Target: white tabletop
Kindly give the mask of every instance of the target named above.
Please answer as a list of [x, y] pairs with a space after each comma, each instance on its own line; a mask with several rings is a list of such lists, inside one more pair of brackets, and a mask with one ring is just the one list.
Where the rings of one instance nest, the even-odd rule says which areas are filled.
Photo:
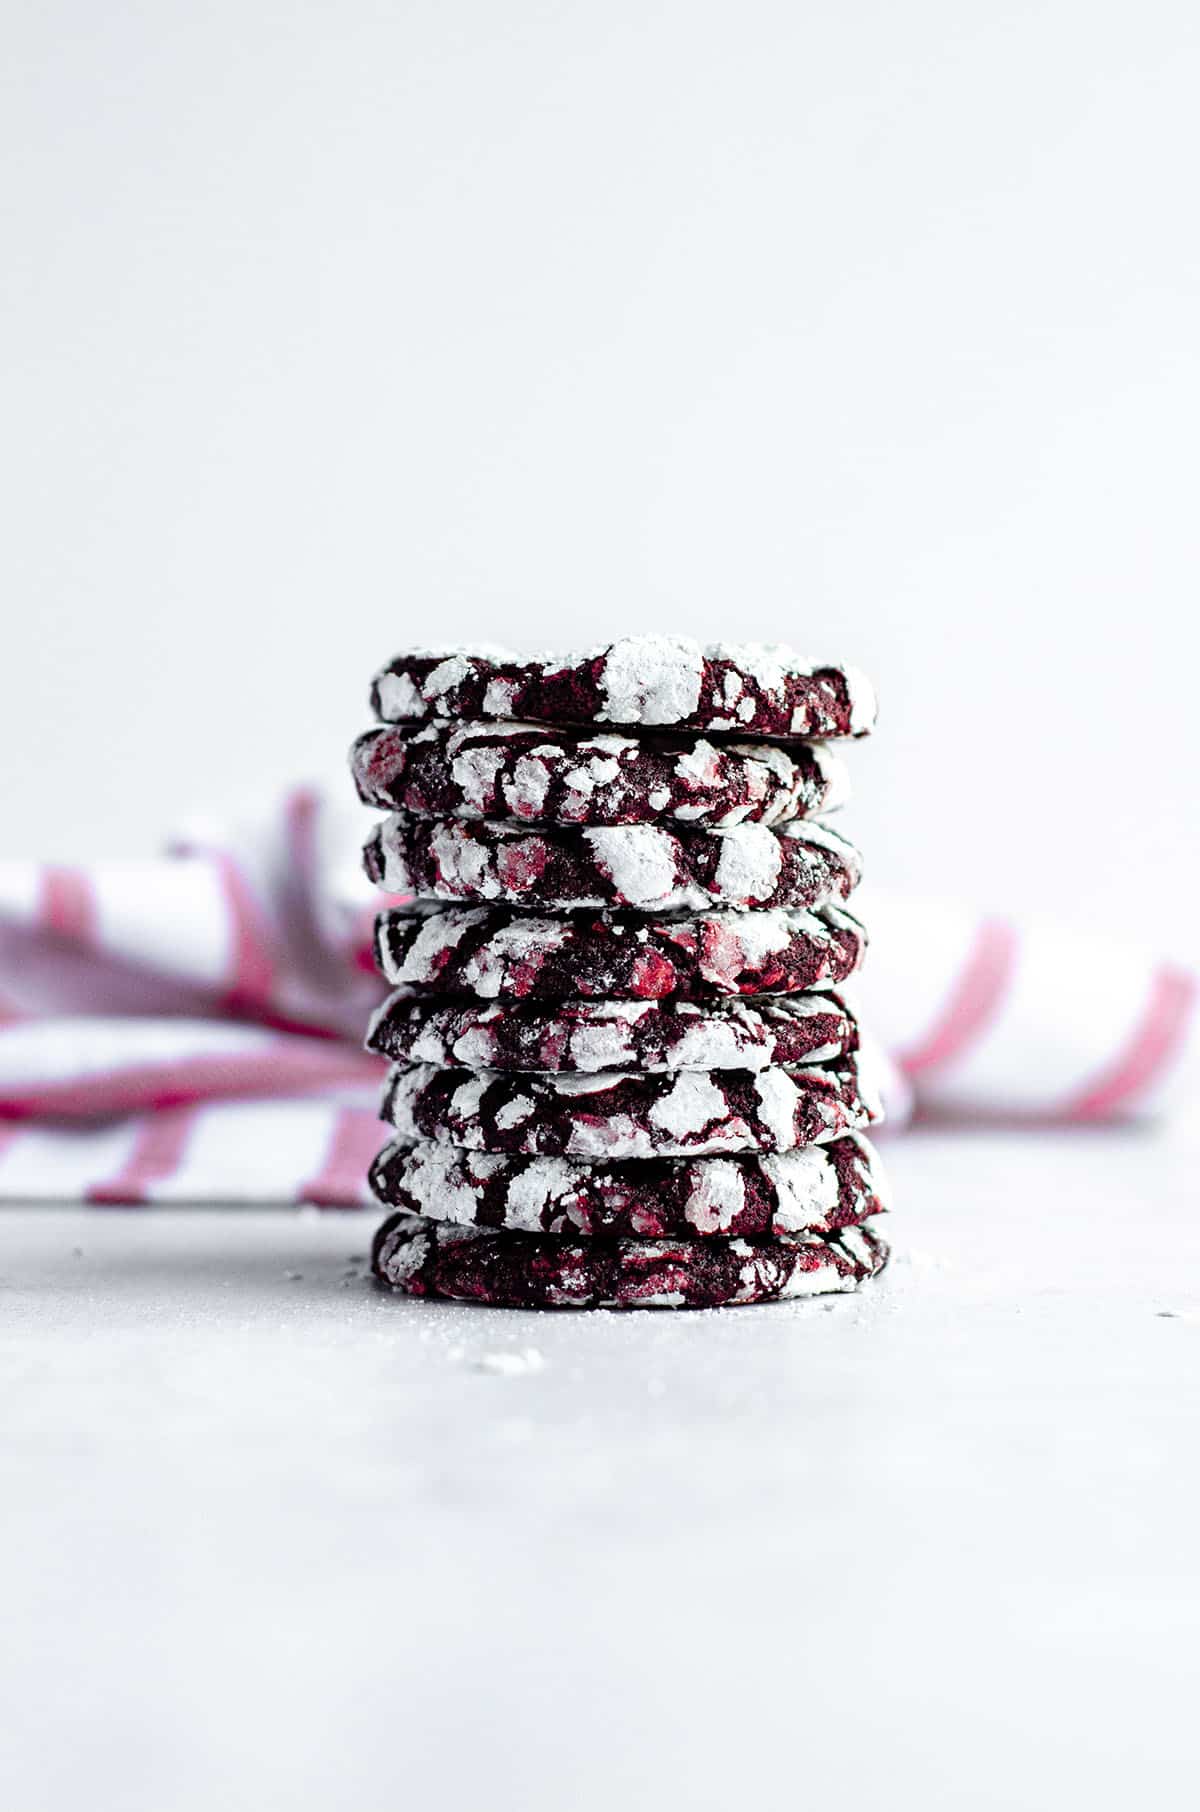
[[22, 1812], [92, 1805], [106, 1812], [421, 1806], [508, 1808], [781, 1805], [1019, 1808], [1195, 1804], [1200, 1405], [1200, 1228], [1191, 1158], [1175, 1145], [1132, 1134], [916, 1134], [888, 1146], [900, 1197], [892, 1271], [863, 1297], [707, 1314], [512, 1314], [390, 1299], [363, 1279], [370, 1217], [284, 1213], [12, 1210], [0, 1218], [4, 1488], [1, 1803]]

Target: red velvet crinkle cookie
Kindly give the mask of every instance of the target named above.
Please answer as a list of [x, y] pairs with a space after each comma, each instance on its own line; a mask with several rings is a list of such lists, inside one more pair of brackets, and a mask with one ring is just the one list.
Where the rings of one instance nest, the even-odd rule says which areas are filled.
[[375, 828], [364, 849], [364, 864], [371, 879], [387, 891], [434, 899], [507, 902], [536, 908], [627, 907], [662, 910], [701, 909], [714, 905], [740, 908], [812, 907], [848, 897], [862, 876], [859, 854], [852, 842], [822, 823], [796, 821], [777, 828], [752, 823], [721, 830], [684, 831], [648, 825], [532, 830], [495, 822], [418, 818], [396, 813]]
[[381, 1113], [404, 1139], [436, 1141], [480, 1151], [551, 1156], [623, 1159], [755, 1151], [787, 1151], [828, 1140], [874, 1123], [882, 1116], [879, 1098], [869, 1072], [860, 1061], [845, 1059], [840, 1065], [644, 1074], [636, 1072], [525, 1074], [398, 1065], [388, 1076]]
[[377, 916], [375, 931], [376, 961], [390, 984], [424, 995], [565, 999], [651, 999], [799, 993], [842, 983], [858, 968], [866, 948], [865, 929], [847, 910], [830, 906], [818, 912], [783, 910], [643, 916], [620, 912], [528, 915], [506, 907], [445, 909], [428, 913], [391, 909]]
[[865, 1225], [833, 1234], [761, 1241], [734, 1239], [571, 1239], [550, 1235], [485, 1231], [400, 1212], [389, 1217], [375, 1235], [371, 1262], [377, 1279], [405, 1293], [513, 1308], [707, 1308], [851, 1291], [883, 1268], [889, 1254], [885, 1243]]
[[588, 1162], [552, 1158], [473, 1153], [442, 1145], [411, 1146], [398, 1139], [381, 1151], [370, 1169], [371, 1188], [380, 1202], [440, 1221], [520, 1232], [635, 1237], [780, 1237], [837, 1231], [887, 1211], [889, 1190], [879, 1158], [865, 1137], [851, 1135], [830, 1143], [784, 1154]]
[[418, 727], [389, 726], [367, 732], [356, 741], [350, 758], [357, 787], [364, 804], [426, 816], [495, 819], [564, 825], [628, 825], [674, 819], [692, 826], [726, 827], [750, 820], [770, 824], [840, 808], [849, 794], [845, 763], [824, 745], [717, 744], [695, 737], [649, 735], [642, 738], [500, 722], [453, 724], [438, 722]]
[[412, 650], [398, 655], [375, 678], [370, 699], [377, 717], [386, 723], [428, 719], [516, 719], [579, 726], [662, 726], [783, 738], [815, 739], [866, 735], [875, 721], [876, 701], [870, 682], [855, 667], [811, 664], [785, 645], [756, 643], [703, 646], [689, 638], [634, 635], [587, 652], [527, 657], [490, 646]]
[[438, 1004], [399, 992], [376, 1009], [367, 1037], [368, 1048], [397, 1061], [518, 1072], [545, 1072], [637, 1069], [645, 1072], [738, 1069], [830, 1061], [856, 1050], [859, 1035], [854, 1017], [835, 993], [819, 993], [745, 1001], [571, 1000], [548, 1004], [527, 1000]]

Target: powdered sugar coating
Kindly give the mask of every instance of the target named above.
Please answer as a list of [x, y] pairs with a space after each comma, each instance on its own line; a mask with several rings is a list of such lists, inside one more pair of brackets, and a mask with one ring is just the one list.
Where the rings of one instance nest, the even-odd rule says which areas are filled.
[[766, 1067], [757, 1071], [598, 1072], [541, 1074], [467, 1070], [423, 1065], [394, 1067], [385, 1088], [382, 1113], [408, 1141], [434, 1140], [478, 1151], [567, 1157], [619, 1159], [788, 1150], [827, 1141], [878, 1121], [882, 1110], [871, 1078], [853, 1058], [831, 1066]]
[[738, 1238], [627, 1239], [609, 1236], [575, 1240], [548, 1234], [497, 1232], [439, 1222], [402, 1211], [389, 1217], [376, 1234], [372, 1255], [373, 1272], [382, 1281], [406, 1292], [497, 1306], [537, 1308], [565, 1307], [713, 1307], [849, 1291], [883, 1268], [888, 1255], [885, 1243], [866, 1225], [831, 1234], [761, 1240]]
[[372, 1165], [371, 1186], [380, 1201], [436, 1220], [514, 1231], [649, 1238], [664, 1235], [770, 1237], [839, 1230], [885, 1212], [890, 1201], [886, 1177], [877, 1154], [865, 1138], [858, 1134], [786, 1154], [578, 1161], [562, 1158], [469, 1152], [443, 1144], [409, 1145], [399, 1138], [384, 1148]]
[[854, 668], [833, 665], [817, 666], [782, 644], [700, 644], [687, 637], [634, 636], [577, 654], [527, 656], [488, 647], [408, 651], [396, 657], [377, 675], [372, 688], [372, 709], [385, 723], [426, 718], [513, 717], [550, 724], [655, 726], [665, 725], [784, 738], [818, 739], [865, 734], [874, 722], [875, 698], [868, 681]]
[[367, 1047], [396, 1061], [510, 1071], [575, 1072], [633, 1069], [649, 1073], [680, 1070], [759, 1069], [767, 1066], [826, 1062], [851, 1053], [859, 1043], [856, 1021], [839, 997], [831, 992], [744, 1001], [571, 1000], [547, 1005], [531, 1000], [479, 1003], [436, 1003], [399, 992], [377, 1008], [368, 1032]]
[[350, 761], [361, 800], [370, 805], [428, 816], [505, 819], [566, 825], [626, 825], [673, 818], [681, 823], [725, 828], [748, 820], [771, 824], [838, 809], [848, 796], [848, 776], [842, 759], [824, 745], [716, 744], [701, 738], [615, 735], [504, 722], [449, 724], [438, 721], [417, 727], [389, 726], [366, 732], [354, 745]]
[[376, 827], [365, 846], [364, 864], [371, 879], [388, 891], [433, 899], [495, 901], [572, 910], [584, 907], [632, 907], [644, 911], [702, 909], [714, 905], [738, 908], [812, 907], [847, 898], [861, 878], [861, 861], [855, 845], [825, 824], [794, 820], [778, 828], [748, 822], [723, 830], [678, 830], [648, 824], [531, 830], [495, 822], [416, 818], [398, 812]]
[[690, 640], [656, 636], [623, 639], [612, 644], [603, 655], [597, 679], [604, 699], [598, 715], [604, 720], [625, 724], [670, 724], [691, 721], [699, 710], [705, 663], [701, 647]]
[[721, 996], [798, 994], [841, 984], [858, 968], [866, 948], [865, 929], [849, 911], [828, 905], [816, 912], [780, 909], [750, 912], [721, 911], [643, 916], [626, 912], [575, 913], [559, 916], [522, 913], [510, 907], [447, 908], [427, 914], [391, 908], [376, 919], [376, 961], [388, 982], [421, 995], [465, 995], [488, 999], [709, 999]]

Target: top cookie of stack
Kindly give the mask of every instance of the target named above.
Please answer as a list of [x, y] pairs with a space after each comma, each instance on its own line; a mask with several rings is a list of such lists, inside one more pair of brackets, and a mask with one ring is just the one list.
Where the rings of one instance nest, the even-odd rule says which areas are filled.
[[[367, 839], [365, 867], [382, 888], [416, 896], [412, 910], [382, 913], [376, 937], [381, 970], [400, 990], [376, 1015], [368, 1042], [401, 1063], [389, 1080], [384, 1112], [399, 1133], [372, 1169], [377, 1194], [400, 1209], [377, 1240], [377, 1271], [409, 1291], [512, 1303], [713, 1303], [851, 1287], [883, 1263], [883, 1245], [859, 1224], [882, 1207], [877, 1161], [856, 1132], [880, 1113], [859, 1057], [854, 1019], [828, 988], [855, 968], [865, 939], [842, 905], [861, 877], [858, 851], [822, 819], [847, 797], [845, 768], [828, 741], [868, 733], [876, 707], [869, 683], [852, 668], [806, 664], [786, 648], [753, 644], [703, 648], [683, 638], [628, 638], [585, 656], [523, 658], [494, 649], [422, 650], [397, 657], [375, 679], [371, 698], [382, 725], [357, 739], [351, 761], [361, 799], [392, 813]], [[766, 993], [754, 1013], [720, 996]], [[677, 1234], [669, 1249], [646, 1241]]]
[[497, 647], [418, 650], [396, 656], [374, 679], [370, 698], [377, 718], [386, 723], [435, 718], [519, 719], [555, 725], [662, 727], [796, 739], [865, 736], [873, 727], [877, 705], [871, 683], [855, 667], [811, 664], [782, 644], [700, 645], [686, 637], [630, 636], [583, 655], [522, 657]]

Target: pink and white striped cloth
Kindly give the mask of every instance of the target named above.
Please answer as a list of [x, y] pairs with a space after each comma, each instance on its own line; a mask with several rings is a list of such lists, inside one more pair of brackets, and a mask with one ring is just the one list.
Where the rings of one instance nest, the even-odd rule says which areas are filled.
[[[366, 1165], [384, 1137], [375, 1117], [383, 1064], [360, 1048], [367, 1015], [384, 990], [370, 964], [370, 922], [381, 901], [360, 872], [361, 814], [332, 794], [300, 787], [267, 814], [184, 837], [157, 861], [109, 861], [82, 868], [19, 863], [0, 865], [0, 1200], [363, 1206]], [[1196, 974], [1131, 944], [885, 896], [863, 909], [872, 928], [871, 957], [860, 988], [863, 1007], [892, 1056], [892, 1125], [916, 1113], [1065, 1123], [1160, 1112], [1196, 1095]]]

